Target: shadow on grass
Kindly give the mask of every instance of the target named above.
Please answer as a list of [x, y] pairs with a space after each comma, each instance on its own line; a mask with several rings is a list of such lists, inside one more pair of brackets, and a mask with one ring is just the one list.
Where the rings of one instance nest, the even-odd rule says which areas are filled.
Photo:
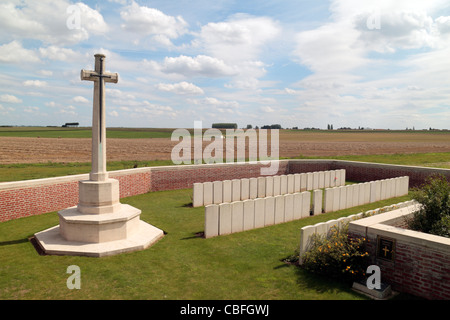
[[4, 246], [17, 244], [24, 243], [28, 242], [30, 240], [27, 238], [23, 238], [25, 239], [21, 239], [6, 241], [0, 242], [0, 246]]

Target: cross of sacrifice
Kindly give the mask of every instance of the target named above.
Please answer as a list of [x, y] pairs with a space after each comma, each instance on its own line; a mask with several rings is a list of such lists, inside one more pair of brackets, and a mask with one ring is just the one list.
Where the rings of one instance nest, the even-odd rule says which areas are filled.
[[93, 111], [92, 130], [92, 169], [90, 175], [90, 180], [97, 181], [104, 181], [108, 179], [108, 174], [106, 170], [106, 137], [105, 114], [105, 82], [116, 83], [118, 82], [118, 74], [105, 72], [105, 67], [104, 63], [105, 55], [101, 54], [95, 54], [95, 71], [85, 70], [81, 70], [81, 80], [94, 81]]

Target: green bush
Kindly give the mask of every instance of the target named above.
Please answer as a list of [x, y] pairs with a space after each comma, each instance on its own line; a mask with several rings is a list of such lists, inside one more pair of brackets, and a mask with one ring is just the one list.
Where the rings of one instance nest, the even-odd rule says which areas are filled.
[[425, 183], [420, 187], [412, 190], [412, 196], [417, 202], [421, 204], [421, 208], [413, 214], [412, 218], [407, 219], [408, 228], [418, 231], [446, 237], [450, 237], [450, 184], [443, 175], [433, 175], [426, 179]]
[[348, 224], [341, 228], [332, 227], [327, 236], [315, 234], [311, 239], [311, 244], [310, 248], [302, 257], [302, 267], [311, 272], [331, 277], [340, 280], [351, 282], [360, 280], [365, 277], [365, 272], [369, 264], [369, 254], [365, 251], [366, 243], [366, 238], [353, 239], [348, 237]]

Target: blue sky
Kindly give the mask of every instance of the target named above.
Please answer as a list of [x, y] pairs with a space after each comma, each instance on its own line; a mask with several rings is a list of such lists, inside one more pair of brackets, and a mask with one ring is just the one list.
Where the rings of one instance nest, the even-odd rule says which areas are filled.
[[210, 127], [213, 122], [236, 122], [240, 127], [280, 123], [284, 127], [316, 127], [325, 129], [329, 123], [335, 127], [360, 127], [399, 129], [450, 128], [450, 4], [446, 1], [381, 1], [353, 0], [311, 1], [208, 1], [204, 0], [160, 1], [117, 0], [93, 1], [10, 0], [0, 2], [0, 125], [61, 125], [67, 122], [78, 122], [85, 127], [91, 124], [93, 82], [80, 81], [80, 69], [93, 69], [94, 53], [105, 53], [106, 69], [120, 75], [118, 84], [106, 84], [107, 127], [193, 127], [194, 121], [203, 121], [203, 127]]

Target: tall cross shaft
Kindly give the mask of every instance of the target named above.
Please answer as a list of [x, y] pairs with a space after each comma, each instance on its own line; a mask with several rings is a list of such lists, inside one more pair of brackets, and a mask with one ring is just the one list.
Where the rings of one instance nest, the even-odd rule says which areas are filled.
[[95, 71], [85, 70], [81, 70], [81, 80], [94, 81], [93, 110], [92, 133], [92, 167], [90, 175], [90, 180], [97, 181], [104, 181], [108, 179], [108, 176], [106, 168], [106, 136], [105, 113], [105, 82], [116, 83], [118, 82], [118, 74], [105, 72], [105, 67], [104, 63], [105, 55], [101, 54], [95, 54]]

